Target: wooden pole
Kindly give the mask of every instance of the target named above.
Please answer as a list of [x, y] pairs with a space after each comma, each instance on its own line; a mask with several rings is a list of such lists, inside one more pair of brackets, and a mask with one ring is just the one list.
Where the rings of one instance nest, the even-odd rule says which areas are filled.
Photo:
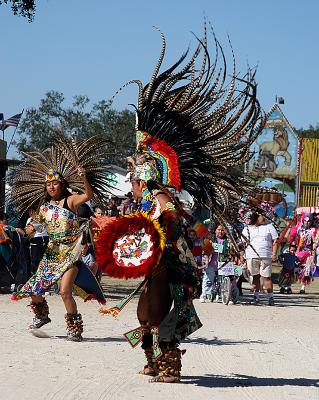
[[0, 210], [4, 209], [5, 203], [5, 180], [7, 167], [6, 156], [6, 148], [7, 144], [6, 141], [0, 139]]

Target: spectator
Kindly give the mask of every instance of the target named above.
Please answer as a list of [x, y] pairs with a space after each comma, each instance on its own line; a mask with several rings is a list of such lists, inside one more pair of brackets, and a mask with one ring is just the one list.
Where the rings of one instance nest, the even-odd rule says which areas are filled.
[[[240, 265], [242, 264], [242, 261], [244, 257], [245, 251], [245, 250], [242, 242], [238, 243], [238, 248], [239, 252], [240, 253], [236, 254], [236, 259], [235, 264]], [[247, 273], [245, 277], [242, 273], [238, 278], [237, 281], [237, 287], [239, 291], [239, 296], [243, 295], [242, 286], [242, 284], [245, 280], [245, 282], [249, 282], [249, 276]], [[245, 268], [243, 272], [247, 272], [247, 268], [246, 270]]]
[[195, 230], [193, 229], [189, 229], [187, 233], [186, 241], [187, 241], [189, 249], [190, 249], [193, 255], [197, 265], [200, 266], [202, 262], [202, 241], [198, 237]]
[[110, 216], [114, 217], [118, 217], [119, 216], [119, 212], [118, 208], [117, 199], [116, 197], [112, 197], [111, 199], [110, 210]]
[[77, 210], [77, 215], [78, 217], [83, 219], [81, 222], [80, 220], [80, 225], [84, 222], [85, 222], [84, 220], [88, 220], [93, 214], [93, 213], [90, 207], [87, 203], [84, 203], [80, 205]]
[[25, 250], [23, 237], [20, 232], [8, 225], [7, 216], [3, 211], [0, 211], [0, 286], [1, 292], [9, 293], [14, 288], [15, 284], [24, 283], [27, 278], [28, 268], [27, 258], [26, 257], [27, 253]]
[[11, 233], [7, 224], [7, 217], [5, 213], [1, 211], [0, 212], [0, 267], [7, 266], [7, 262], [10, 256], [11, 250], [11, 246], [12, 242]]
[[280, 255], [279, 259], [283, 266], [283, 267], [280, 273], [278, 282], [280, 289], [280, 293], [292, 294], [291, 284], [292, 284], [294, 280], [295, 270], [299, 264], [299, 260], [296, 255], [297, 245], [291, 242], [288, 252], [284, 253]]
[[[79, 205], [77, 209], [76, 214], [80, 219], [80, 225], [82, 225], [85, 221], [86, 220], [90, 219], [93, 214], [93, 213], [90, 206], [86, 203], [82, 203], [84, 204]], [[72, 190], [72, 194], [75, 195], [83, 195], [83, 193], [81, 192]]]
[[[45, 224], [41, 224], [37, 229], [31, 236], [29, 240], [30, 267], [30, 273], [33, 275], [36, 271], [46, 249], [49, 240], [47, 231], [46, 230]], [[35, 210], [31, 209], [29, 211], [29, 218], [27, 221], [26, 226], [30, 222], [32, 217], [35, 213]]]
[[229, 246], [228, 241], [224, 227], [220, 223], [216, 227], [214, 236], [213, 237], [213, 243], [214, 253], [207, 259], [203, 259], [203, 262], [207, 264], [203, 271], [202, 293], [200, 297], [200, 302], [204, 303], [206, 300], [213, 301], [213, 285], [215, 281], [218, 277], [218, 270], [219, 264], [223, 264], [227, 259], [229, 250]]
[[122, 202], [122, 207], [123, 205], [122, 211], [122, 215], [128, 215], [132, 213], [134, 201], [133, 203], [133, 197], [132, 192], [128, 192], [125, 196], [125, 198]]
[[93, 209], [93, 216], [95, 217], [99, 217], [103, 216], [104, 213], [103, 213], [102, 209], [98, 206], [94, 206]]
[[275, 261], [276, 257], [278, 235], [274, 226], [270, 223], [266, 223], [266, 219], [264, 215], [252, 213], [250, 220], [250, 224], [244, 228], [242, 234], [250, 241], [245, 251], [246, 263], [249, 271], [253, 278], [254, 303], [258, 304], [260, 300], [260, 279], [262, 276], [268, 295], [268, 303], [270, 306], [274, 306], [273, 291], [273, 285], [271, 277], [272, 273], [272, 261]]
[[98, 264], [97, 264], [93, 255], [90, 249], [92, 247], [87, 243], [83, 244], [82, 245], [82, 251], [81, 249], [82, 255], [82, 262], [90, 269], [92, 273], [96, 276], [96, 275], [98, 271]]
[[291, 228], [289, 241], [297, 244], [296, 256], [299, 258], [300, 263], [300, 267], [298, 276], [299, 280], [302, 285], [299, 293], [305, 294], [305, 286], [310, 285], [312, 278], [312, 264], [314, 253], [314, 238], [316, 229], [312, 227], [312, 222], [311, 214], [302, 214], [299, 218], [297, 224]]
[[317, 241], [315, 244], [315, 251], [314, 249], [315, 257], [315, 262], [313, 274], [313, 278], [318, 278], [319, 276], [319, 247]]

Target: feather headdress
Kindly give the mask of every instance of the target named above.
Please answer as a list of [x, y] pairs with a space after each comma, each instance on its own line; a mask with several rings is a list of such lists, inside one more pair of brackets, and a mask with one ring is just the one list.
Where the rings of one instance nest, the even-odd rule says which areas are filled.
[[250, 193], [252, 184], [246, 179], [234, 174], [232, 167], [242, 165], [250, 159], [250, 145], [262, 131], [265, 121], [265, 116], [257, 99], [256, 92], [255, 71], [250, 69], [244, 76], [238, 76], [233, 52], [232, 70], [230, 80], [226, 82], [227, 70], [226, 59], [222, 48], [212, 31], [216, 56], [212, 62], [209, 51], [205, 24], [203, 39], [198, 39], [198, 46], [188, 59], [188, 51], [171, 67], [160, 73], [160, 69], [165, 55], [166, 41], [162, 33], [162, 48], [159, 59], [149, 83], [144, 86], [141, 81], [135, 80], [127, 83], [136, 83], [139, 89], [137, 105], [137, 146], [135, 155], [128, 160], [133, 178], [156, 181], [165, 186], [172, 187], [179, 191], [183, 189], [187, 191], [202, 205], [209, 207], [213, 216], [227, 227], [233, 218], [235, 205], [237, 206], [241, 197]]
[[85, 140], [78, 141], [74, 138], [66, 138], [62, 133], [56, 133], [54, 137], [54, 141], [51, 147], [42, 153], [38, 152], [24, 153], [26, 160], [14, 170], [9, 182], [12, 187], [11, 197], [15, 204], [17, 210], [21, 211], [40, 206], [46, 199], [45, 182], [52, 173], [62, 178], [70, 189], [77, 192], [84, 192], [83, 182], [77, 173], [76, 167], [81, 166], [85, 168], [87, 178], [92, 187], [94, 195], [94, 201], [98, 204], [103, 204], [106, 195], [111, 187], [111, 174], [108, 170], [109, 166], [107, 149], [108, 143], [102, 138], [97, 136], [93, 136]]

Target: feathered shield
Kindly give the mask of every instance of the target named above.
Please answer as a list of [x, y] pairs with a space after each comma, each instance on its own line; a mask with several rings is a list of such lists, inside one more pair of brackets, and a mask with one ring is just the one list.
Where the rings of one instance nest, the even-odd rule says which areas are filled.
[[[135, 213], [137, 214], [124, 216], [117, 219], [109, 219], [109, 225], [105, 224], [98, 238], [96, 245], [96, 249], [97, 261], [102, 271], [115, 278], [138, 278], [144, 276], [148, 276], [155, 270], [162, 255], [165, 244], [165, 236], [158, 222], [151, 219], [146, 213]], [[106, 222], [108, 221], [106, 216]]]

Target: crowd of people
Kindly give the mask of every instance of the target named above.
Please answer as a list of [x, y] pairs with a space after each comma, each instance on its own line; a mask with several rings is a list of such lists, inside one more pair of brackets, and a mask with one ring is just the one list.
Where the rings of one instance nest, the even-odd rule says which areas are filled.
[[301, 283], [299, 294], [305, 294], [305, 287], [310, 284], [319, 274], [319, 214], [315, 213], [310, 214], [304, 212], [295, 215], [294, 220], [286, 220], [289, 226], [287, 238], [280, 241], [281, 231], [275, 223], [275, 213], [269, 211], [272, 207], [268, 204], [262, 203], [260, 207], [260, 213], [251, 211], [247, 206], [244, 213], [240, 210], [238, 216], [238, 225], [242, 225], [241, 236], [238, 241], [239, 251], [235, 252], [231, 250], [224, 226], [217, 222], [211, 230], [211, 239], [213, 243], [213, 252], [207, 256], [201, 250], [201, 240], [193, 229], [189, 229], [187, 235], [189, 244], [197, 263], [197, 267], [202, 278], [202, 290], [199, 302], [212, 302], [216, 296], [214, 288], [218, 279], [218, 270], [230, 261], [242, 267], [243, 273], [239, 278], [237, 286], [240, 294], [242, 294], [241, 283], [247, 279], [251, 284], [251, 289], [253, 293], [253, 303], [257, 305], [260, 301], [260, 293], [263, 291], [267, 292], [269, 306], [274, 305], [273, 264], [281, 266], [277, 281], [279, 294], [292, 294], [292, 283]]
[[[267, 219], [266, 214], [248, 213], [248, 217], [239, 212], [238, 223], [243, 225], [242, 236], [247, 239], [245, 243], [241, 240], [237, 243], [241, 246], [242, 251], [230, 255], [230, 247], [224, 226], [217, 222], [214, 226], [210, 226], [210, 237], [213, 244], [211, 254], [204, 251], [202, 239], [197, 235], [196, 230], [185, 224], [185, 237], [195, 260], [201, 282], [201, 289], [200, 302], [209, 302], [214, 301], [214, 283], [218, 278], [218, 269], [230, 260], [234, 261], [244, 269], [244, 276], [251, 276], [251, 286], [254, 294], [253, 302], [259, 305], [261, 288], [268, 292], [268, 305], [274, 305], [273, 291], [272, 264], [283, 265], [278, 277], [279, 294], [292, 294], [292, 284], [297, 282], [301, 284], [299, 293], [304, 295], [306, 288], [319, 273], [319, 214], [303, 213], [295, 217], [295, 223], [291, 225], [286, 242], [278, 243], [278, 236], [281, 232], [272, 222], [274, 215]], [[31, 209], [27, 212], [28, 217], [19, 219], [16, 229], [8, 225], [7, 216], [4, 212], [0, 212], [0, 250], [2, 291], [12, 291], [15, 287], [24, 283], [35, 273], [46, 249], [49, 241], [49, 236], [45, 225], [30, 234], [27, 227], [30, 222], [35, 211]], [[78, 214], [82, 219], [99, 218], [104, 216], [119, 217], [132, 214], [137, 210], [138, 204], [131, 191], [122, 198], [111, 197], [104, 207], [84, 203], [84, 209], [78, 207]], [[82, 260], [98, 279], [101, 280], [101, 273], [95, 258], [94, 244], [85, 242], [82, 245]], [[241, 276], [238, 283], [239, 291], [242, 295], [241, 282], [246, 279]], [[191, 211], [188, 207], [187, 212]]]
[[132, 192], [128, 192], [124, 197], [118, 197], [114, 196], [110, 197], [105, 206], [104, 207], [98, 206], [93, 206], [92, 210], [95, 217], [104, 216], [118, 217], [120, 216], [127, 215], [131, 214], [137, 210], [138, 206], [137, 200], [133, 198]]

